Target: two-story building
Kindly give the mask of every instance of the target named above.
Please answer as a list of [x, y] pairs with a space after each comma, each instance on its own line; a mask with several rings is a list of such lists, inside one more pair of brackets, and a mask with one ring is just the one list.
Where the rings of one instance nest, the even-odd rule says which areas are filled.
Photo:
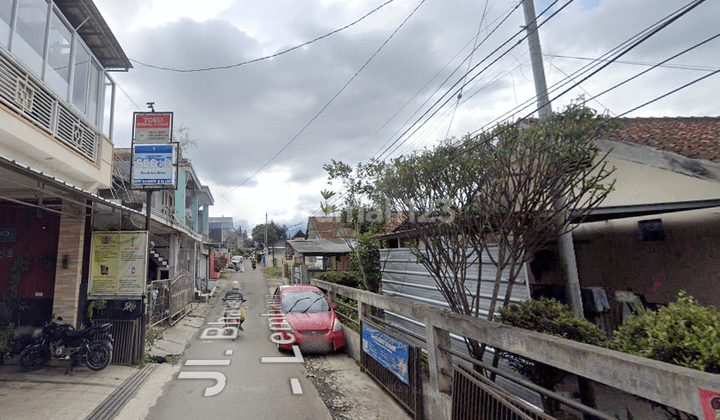
[[115, 84], [109, 72], [129, 70], [132, 66], [115, 37], [91, 0], [5, 0], [0, 5], [0, 291], [11, 291], [14, 298], [1, 304], [3, 322], [42, 325], [53, 313], [74, 324], [77, 320], [83, 288], [87, 285], [91, 221], [96, 212], [134, 212], [117, 203], [98, 197], [96, 191], [112, 186], [113, 133]]

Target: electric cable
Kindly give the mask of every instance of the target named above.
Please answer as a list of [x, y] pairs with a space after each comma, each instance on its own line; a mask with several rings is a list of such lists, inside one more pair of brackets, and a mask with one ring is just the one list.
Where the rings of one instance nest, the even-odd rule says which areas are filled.
[[[458, 81], [439, 99], [411, 126], [387, 148], [383, 152], [378, 155], [378, 159], [387, 153], [404, 136], [442, 101], [444, 97], [453, 91], [453, 95], [447, 99], [423, 122], [411, 133], [409, 134], [403, 142], [407, 141], [416, 132], [445, 105], [453, 98], [455, 92], [453, 89], [461, 82]], [[473, 81], [483, 73], [490, 67], [510, 52], [525, 39], [529, 35], [525, 34], [511, 47], [497, 58], [491, 62], [467, 82], [462, 85], [464, 86]], [[488, 58], [494, 54], [520, 34], [527, 29], [524, 28], [517, 32], [510, 38], [489, 54], [472, 69], [473, 71], [485, 62]], [[537, 25], [537, 30], [553, 18], [566, 7], [574, 1], [570, 0], [557, 10], [544, 21]], [[560, 0], [556, 0], [551, 4], [535, 19], [536, 20], [557, 3]]]
[[265, 56], [242, 62], [223, 66], [217, 66], [194, 69], [180, 69], [153, 65], [138, 61], [134, 59], [129, 60], [135, 63], [153, 69], [183, 73], [201, 72], [236, 68], [245, 65], [261, 61], [268, 60], [293, 51], [321, 40], [351, 27], [365, 19], [382, 8], [396, 0], [387, 0], [387, 1], [369, 12], [360, 18], [340, 28], [313, 39], [271, 55]]
[[[668, 25], [706, 0], [694, 0], [646, 28], [610, 50], [604, 54], [597, 60], [587, 65], [572, 73], [571, 76], [579, 77], [584, 74], [603, 63], [600, 69], [593, 71], [590, 75], [575, 83], [567, 90], [561, 94], [557, 95], [553, 100], [562, 96], [570, 90], [578, 86], [583, 82], [621, 57], [654, 34], [663, 29]], [[536, 99], [534, 96], [524, 102], [520, 106], [516, 107], [486, 124], [482, 127], [470, 133], [471, 135], [484, 130], [500, 121], [505, 119], [511, 113], [518, 113], [530, 107]], [[571, 79], [567, 77], [552, 86], [548, 91], [548, 96], [570, 83]], [[630, 48], [625, 45], [635, 43]], [[613, 57], [619, 50], [620, 54]], [[622, 47], [626, 49], [622, 52]], [[528, 115], [533, 115], [534, 111]]]
[[[418, 96], [459, 56], [461, 52], [473, 42], [472, 38], [439, 70], [401, 107], [371, 136], [358, 148], [356, 148], [348, 160], [350, 160], [371, 141], [393, 120]], [[440, 89], [468, 58], [465, 58], [460, 64], [435, 90], [423, 104], [427, 103], [434, 94], [438, 92]], [[519, 3], [508, 9], [506, 17], [498, 26], [502, 24], [507, 18], [511, 14], [518, 8], [521, 3]], [[419, 110], [418, 110], [402, 125], [407, 124]], [[390, 138], [390, 139], [402, 129], [400, 127]], [[499, 18], [498, 16], [491, 24], [495, 23]]]
[[227, 191], [222, 195], [225, 195], [235, 190], [245, 184], [266, 167], [286, 149], [320, 116], [351, 83], [369, 64], [389, 42], [405, 24], [417, 11], [425, 2], [427, 0], [421, 0], [415, 8], [395, 30], [391, 34], [383, 43], [360, 68], [345, 84], [315, 115], [296, 135], [255, 172], [238, 185]]
[[[375, 157], [392, 139], [394, 137], [403, 129], [402, 127], [406, 126], [422, 109], [435, 95], [450, 79], [460, 68], [468, 58], [467, 58], [457, 66], [457, 67], [435, 90], [412, 115], [408, 118], [404, 124], [400, 126], [392, 136], [388, 138], [388, 139], [372, 157], [371, 159], [380, 159]], [[483, 40], [478, 46], [479, 47], [484, 44], [485, 41], [507, 21], [512, 14], [518, 9], [522, 2], [518, 2], [512, 9], [501, 21]], [[413, 125], [417, 123], [424, 116], [420, 116]], [[432, 108], [438, 102], [435, 102]], [[398, 139], [402, 137], [402, 135], [398, 137]], [[487, 55], [484, 60], [488, 58]], [[553, 4], [557, 3], [557, 0]], [[402, 134], [407, 132], [409, 129]], [[475, 51], [473, 50], [471, 54]], [[441, 97], [438, 101], [442, 99]]]

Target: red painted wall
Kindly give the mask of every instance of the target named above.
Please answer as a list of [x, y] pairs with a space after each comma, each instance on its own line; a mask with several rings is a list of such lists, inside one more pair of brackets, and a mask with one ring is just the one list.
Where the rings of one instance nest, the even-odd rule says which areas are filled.
[[[23, 257], [30, 259], [28, 269], [22, 276], [20, 284], [20, 290], [24, 298], [33, 299], [53, 299], [60, 218], [58, 214], [42, 211], [38, 217], [38, 210], [33, 208], [0, 201], [0, 233], [6, 228], [17, 228], [17, 234], [13, 242], [0, 242], [0, 291], [6, 290], [8, 283], [8, 277], [14, 261]], [[37, 297], [36, 293], [43, 293]], [[4, 236], [7, 241], [9, 236]]]

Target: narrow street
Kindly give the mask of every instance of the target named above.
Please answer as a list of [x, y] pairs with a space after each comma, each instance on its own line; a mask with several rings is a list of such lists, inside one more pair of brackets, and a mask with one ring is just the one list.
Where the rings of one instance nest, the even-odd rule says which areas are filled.
[[[154, 406], [150, 408], [147, 419], [190, 418], [225, 419], [268, 419], [283, 418], [306, 419], [331, 419], [328, 411], [313, 385], [306, 377], [307, 372], [302, 362], [286, 362], [292, 354], [280, 354], [270, 340], [266, 317], [261, 316], [264, 312], [264, 296], [268, 294], [268, 287], [260, 269], [252, 270], [247, 263], [245, 273], [232, 273], [230, 281], [237, 280], [246, 299], [247, 318], [236, 340], [227, 339], [227, 336], [212, 336], [216, 325], [209, 324], [222, 316], [222, 300], [218, 298], [206, 319], [206, 325], [200, 328], [179, 362], [181, 369], [163, 388], [162, 394]], [[284, 358], [285, 363], [277, 363], [274, 358]]]

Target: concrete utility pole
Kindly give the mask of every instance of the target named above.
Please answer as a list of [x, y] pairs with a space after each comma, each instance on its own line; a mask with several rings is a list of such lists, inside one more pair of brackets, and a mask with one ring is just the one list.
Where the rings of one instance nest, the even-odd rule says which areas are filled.
[[[524, 0], [523, 5], [534, 80], [538, 104], [540, 118], [546, 118], [552, 114], [551, 105], [548, 96], [539, 37], [537, 27], [534, 0]], [[583, 318], [583, 311], [577, 267], [571, 231], [565, 230], [558, 239], [558, 249], [560, 261], [564, 270], [566, 281], [566, 293], [570, 307], [575, 315]], [[562, 196], [554, 204], [556, 209], [564, 207], [565, 201]], [[564, 213], [559, 216], [557, 223], [564, 225], [568, 215]]]

